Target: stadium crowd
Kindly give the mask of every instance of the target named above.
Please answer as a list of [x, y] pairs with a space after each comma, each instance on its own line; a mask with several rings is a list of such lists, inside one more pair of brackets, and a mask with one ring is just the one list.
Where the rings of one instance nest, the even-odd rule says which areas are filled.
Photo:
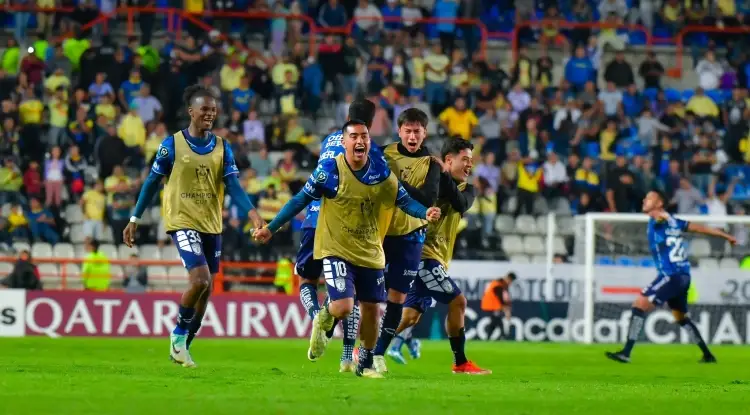
[[[698, 84], [662, 89], [665, 65], [654, 52], [638, 67], [627, 57], [628, 37], [611, 30], [559, 30], [554, 20], [642, 23], [650, 30], [676, 31], [688, 24], [743, 26], [748, 2], [647, 0], [473, 2], [456, 0], [320, 1], [235, 2], [233, 7], [312, 15], [321, 27], [342, 27], [355, 16], [354, 36], [326, 35], [311, 56], [299, 21], [278, 17], [244, 24], [214, 19], [220, 29], [206, 33], [194, 27], [180, 41], [170, 34], [155, 35], [156, 21], [144, 14], [139, 19], [141, 35], [124, 40], [100, 30], [79, 30], [84, 24], [113, 9], [113, 2], [102, 0], [99, 5], [81, 1], [72, 14], [52, 18], [41, 13], [33, 30], [26, 13], [15, 13], [15, 29], [2, 54], [0, 76], [0, 206], [0, 243], [8, 247], [18, 240], [55, 243], [77, 239], [105, 239], [111, 226], [113, 242], [119, 245], [138, 191], [163, 138], [184, 124], [184, 105], [180, 96], [186, 86], [196, 83], [211, 87], [221, 99], [222, 116], [214, 132], [230, 140], [245, 187], [265, 219], [270, 221], [301, 184], [316, 161], [320, 139], [344, 123], [349, 102], [361, 94], [378, 104], [371, 134], [380, 145], [394, 140], [394, 119], [409, 105], [426, 110], [432, 117], [430, 147], [446, 136], [460, 136], [475, 143], [474, 182], [481, 194], [469, 213], [464, 243], [502, 254], [496, 229], [496, 215], [534, 215], [553, 210], [566, 215], [600, 211], [637, 212], [644, 192], [655, 187], [667, 193], [675, 213], [743, 214], [748, 189], [743, 170], [750, 157], [748, 140], [750, 60], [738, 45], [746, 36], [715, 35], [704, 45], [694, 38]], [[491, 30], [528, 19], [546, 19], [542, 30], [524, 30], [520, 39], [534, 51], [522, 47], [511, 65], [499, 65], [480, 51], [478, 30], [467, 30], [457, 39], [455, 23], [439, 23], [427, 30], [414, 19], [431, 16], [439, 18], [481, 18]], [[268, 256], [273, 248], [253, 246], [244, 214], [231, 204], [225, 210], [225, 257], [248, 259], [258, 251]], [[151, 232], [141, 232], [140, 242], [168, 243], [154, 211]], [[196, 1], [186, 1], [186, 11], [194, 12], [231, 3]], [[563, 46], [570, 56], [557, 63], [546, 52], [552, 46]], [[275, 244], [292, 248], [299, 221]], [[72, 27], [76, 35], [58, 43], [51, 34]], [[81, 228], [69, 215], [79, 205], [83, 215]], [[266, 48], [261, 53], [249, 46], [259, 35]], [[618, 51], [611, 61], [602, 60], [604, 47]], [[404, 21], [377, 20], [395, 16]]]

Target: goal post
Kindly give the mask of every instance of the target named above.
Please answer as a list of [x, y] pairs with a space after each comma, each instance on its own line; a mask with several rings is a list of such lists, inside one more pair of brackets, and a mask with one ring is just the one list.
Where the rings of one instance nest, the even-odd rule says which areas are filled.
[[[581, 284], [581, 294], [569, 300], [567, 318], [571, 325], [571, 340], [588, 344], [595, 343], [618, 343], [624, 338], [631, 303], [642, 289], [657, 276], [649, 248], [647, 237], [648, 216], [644, 214], [590, 213], [574, 217], [573, 251], [570, 259], [572, 263], [570, 278], [575, 279]], [[685, 237], [688, 248], [686, 253], [681, 250], [673, 255], [689, 258], [694, 267], [692, 282], [700, 294], [706, 294], [706, 299], [699, 302], [701, 306], [719, 306], [721, 312], [737, 313], [726, 300], [722, 289], [730, 276], [735, 281], [741, 281], [748, 273], [739, 269], [739, 264], [745, 252], [731, 248], [723, 239], [688, 233]], [[711, 227], [721, 228], [731, 234], [738, 225], [750, 228], [750, 216], [733, 216], [681, 215], [677, 214], [677, 218]], [[559, 228], [554, 224], [560, 217], [551, 219], [547, 239], [554, 238]], [[705, 331], [714, 330], [713, 326], [718, 322], [706, 323]], [[662, 321], [652, 324], [668, 324]]]

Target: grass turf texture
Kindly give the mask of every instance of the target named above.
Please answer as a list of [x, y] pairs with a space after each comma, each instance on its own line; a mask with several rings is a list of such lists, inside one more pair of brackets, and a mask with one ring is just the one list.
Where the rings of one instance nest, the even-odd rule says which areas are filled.
[[607, 361], [602, 353], [612, 347], [553, 344], [469, 342], [466, 347], [470, 358], [495, 372], [489, 376], [476, 377], [450, 374], [451, 353], [447, 342], [423, 342], [423, 357], [402, 367], [389, 360], [388, 380], [365, 379], [337, 372], [341, 340], [335, 340], [322, 360], [312, 364], [305, 359], [306, 341], [236, 340], [195, 340], [193, 355], [200, 367], [188, 370], [168, 362], [168, 339], [146, 339], [26, 338], [0, 340], [0, 414], [165, 414], [247, 414], [329, 414], [333, 413], [380, 414], [464, 413], [469, 414], [664, 414], [750, 414], [750, 379], [746, 347], [714, 347], [718, 365], [698, 365], [699, 352], [695, 346], [669, 346], [637, 345], [630, 366]]

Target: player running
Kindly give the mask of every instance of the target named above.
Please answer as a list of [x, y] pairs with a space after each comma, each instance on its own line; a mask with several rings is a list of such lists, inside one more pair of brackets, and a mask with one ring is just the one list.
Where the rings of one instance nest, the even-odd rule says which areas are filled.
[[158, 191], [162, 178], [166, 178], [163, 200], [165, 225], [189, 274], [190, 287], [183, 294], [179, 309], [177, 324], [170, 336], [170, 359], [186, 368], [196, 366], [188, 350], [201, 325], [211, 291], [212, 280], [218, 271], [221, 252], [222, 216], [225, 187], [240, 209], [248, 212], [248, 216], [256, 229], [265, 226], [238, 179], [239, 172], [229, 142], [209, 132], [217, 115], [217, 100], [208, 89], [197, 85], [186, 88], [184, 98], [191, 121], [189, 127], [165, 138], [158, 149], [150, 172], [142, 187], [129, 224], [123, 231], [124, 242], [130, 247], [135, 246], [137, 223]]
[[689, 232], [724, 238], [732, 244], [736, 243], [735, 238], [721, 230], [706, 227], [675, 218], [664, 210], [664, 196], [652, 190], [644, 197], [642, 211], [650, 216], [647, 233], [649, 248], [656, 264], [658, 274], [655, 280], [643, 290], [641, 294], [634, 302], [625, 346], [621, 351], [605, 353], [608, 358], [622, 363], [629, 363], [631, 352], [644, 324], [646, 313], [666, 303], [671, 310], [676, 322], [690, 333], [693, 340], [703, 352], [702, 363], [715, 363], [716, 359], [711, 353], [696, 326], [687, 315], [688, 291], [691, 283], [690, 266], [683, 233]]
[[[317, 290], [320, 277], [323, 269], [322, 260], [313, 258], [314, 240], [320, 206], [320, 200], [313, 200], [308, 207], [302, 228], [300, 244], [296, 261], [296, 273], [301, 277], [300, 292], [300, 301], [312, 320], [320, 309]], [[352, 313], [342, 324], [343, 332], [343, 349], [340, 364], [340, 372], [354, 372], [353, 352], [358, 332], [359, 320], [359, 308], [356, 303]], [[318, 164], [328, 159], [332, 159], [344, 152], [342, 131], [338, 130], [329, 135], [322, 141]], [[349, 119], [355, 119], [364, 121], [368, 128], [372, 123], [376, 107], [372, 102], [363, 99], [352, 102], [350, 106], [348, 115]], [[334, 329], [331, 329], [327, 334], [329, 340], [333, 335]], [[381, 157], [378, 151], [377, 157]], [[377, 151], [376, 146], [373, 150]]]
[[446, 271], [452, 256], [459, 225], [462, 216], [474, 203], [475, 195], [473, 187], [466, 182], [471, 173], [473, 144], [461, 138], [452, 138], [445, 142], [441, 154], [444, 166], [440, 179], [439, 198], [436, 205], [442, 210], [441, 219], [428, 225], [426, 238], [421, 256], [419, 272], [410, 289], [404, 305], [403, 316], [396, 332], [400, 333], [407, 328], [415, 325], [427, 308], [432, 306], [433, 300], [448, 305], [446, 328], [454, 358], [452, 372], [479, 375], [491, 374], [490, 370], [482, 369], [467, 359], [464, 351], [465, 341], [464, 317], [467, 304], [466, 298]]
[[[382, 373], [387, 371], [384, 356], [395, 334], [401, 318], [404, 302], [410, 286], [418, 272], [425, 238], [427, 222], [410, 216], [403, 212], [396, 211], [386, 234], [383, 245], [386, 260], [385, 277], [388, 298], [374, 355], [374, 368]], [[427, 114], [416, 108], [408, 108], [400, 114], [397, 121], [400, 141], [383, 147], [384, 155], [392, 172], [396, 175], [410, 196], [425, 206], [432, 206], [437, 199], [441, 168], [440, 164], [432, 158], [428, 150], [422, 146], [425, 139], [428, 120]]]
[[419, 359], [421, 356], [421, 343], [419, 339], [414, 338], [412, 334], [413, 330], [413, 327], [408, 327], [401, 332], [394, 336], [392, 344], [387, 353], [388, 356], [398, 363], [405, 364], [406, 360], [402, 351], [403, 346], [406, 345], [410, 356], [413, 359]]
[[410, 197], [383, 160], [367, 156], [371, 146], [368, 130], [364, 122], [352, 119], [343, 126], [345, 153], [323, 161], [313, 172], [302, 190], [290, 200], [268, 226], [255, 231], [253, 236], [258, 241], [267, 242], [275, 232], [313, 200], [322, 200], [314, 244], [314, 258], [323, 260], [323, 270], [330, 301], [314, 318], [308, 358], [317, 358], [323, 355], [328, 342], [325, 332], [332, 328], [335, 318], [344, 319], [353, 311], [355, 294], [360, 303], [361, 315], [361, 344], [356, 375], [380, 379], [383, 375], [372, 369], [372, 351], [377, 340], [379, 303], [385, 300], [384, 276], [385, 258], [382, 246], [382, 237], [391, 219], [394, 205], [415, 217], [435, 221], [440, 218], [440, 208], [426, 208]]

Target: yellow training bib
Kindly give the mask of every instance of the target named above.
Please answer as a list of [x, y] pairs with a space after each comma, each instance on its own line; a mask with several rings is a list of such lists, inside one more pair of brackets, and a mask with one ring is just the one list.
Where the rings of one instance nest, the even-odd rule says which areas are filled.
[[173, 231], [183, 229], [190, 229], [209, 234], [222, 234], [222, 215], [224, 195], [223, 172], [224, 145], [223, 139], [217, 136], [214, 149], [209, 154], [201, 155], [192, 150], [186, 140], [184, 134], [180, 131], [174, 135], [175, 153], [173, 166], [164, 189], [164, 218], [167, 231]]
[[374, 185], [364, 184], [355, 176], [346, 162], [343, 153], [335, 157], [339, 175], [338, 191], [334, 199], [322, 198], [314, 243], [314, 258], [338, 257], [356, 266], [382, 270], [385, 266], [385, 257], [382, 245], [382, 234], [383, 218], [389, 208], [395, 205], [398, 188], [397, 178], [392, 174], [384, 181]]
[[[437, 205], [441, 210], [441, 218], [436, 222], [428, 224], [426, 237], [422, 253], [422, 259], [432, 259], [439, 262], [447, 269], [453, 254], [454, 246], [459, 229], [461, 218], [461, 214], [453, 208], [448, 199], [444, 198], [438, 198]], [[466, 189], [467, 183], [460, 183], [457, 188], [461, 191]]]
[[[401, 181], [418, 188], [424, 184], [430, 165], [430, 156], [414, 157], [409, 157], [400, 153], [398, 147], [398, 143], [394, 143], [385, 147], [384, 154], [391, 170]], [[395, 209], [392, 220], [386, 234], [389, 236], [399, 236], [406, 235], [426, 225], [428, 221], [419, 219], [409, 216], [404, 212], [399, 209]]]

